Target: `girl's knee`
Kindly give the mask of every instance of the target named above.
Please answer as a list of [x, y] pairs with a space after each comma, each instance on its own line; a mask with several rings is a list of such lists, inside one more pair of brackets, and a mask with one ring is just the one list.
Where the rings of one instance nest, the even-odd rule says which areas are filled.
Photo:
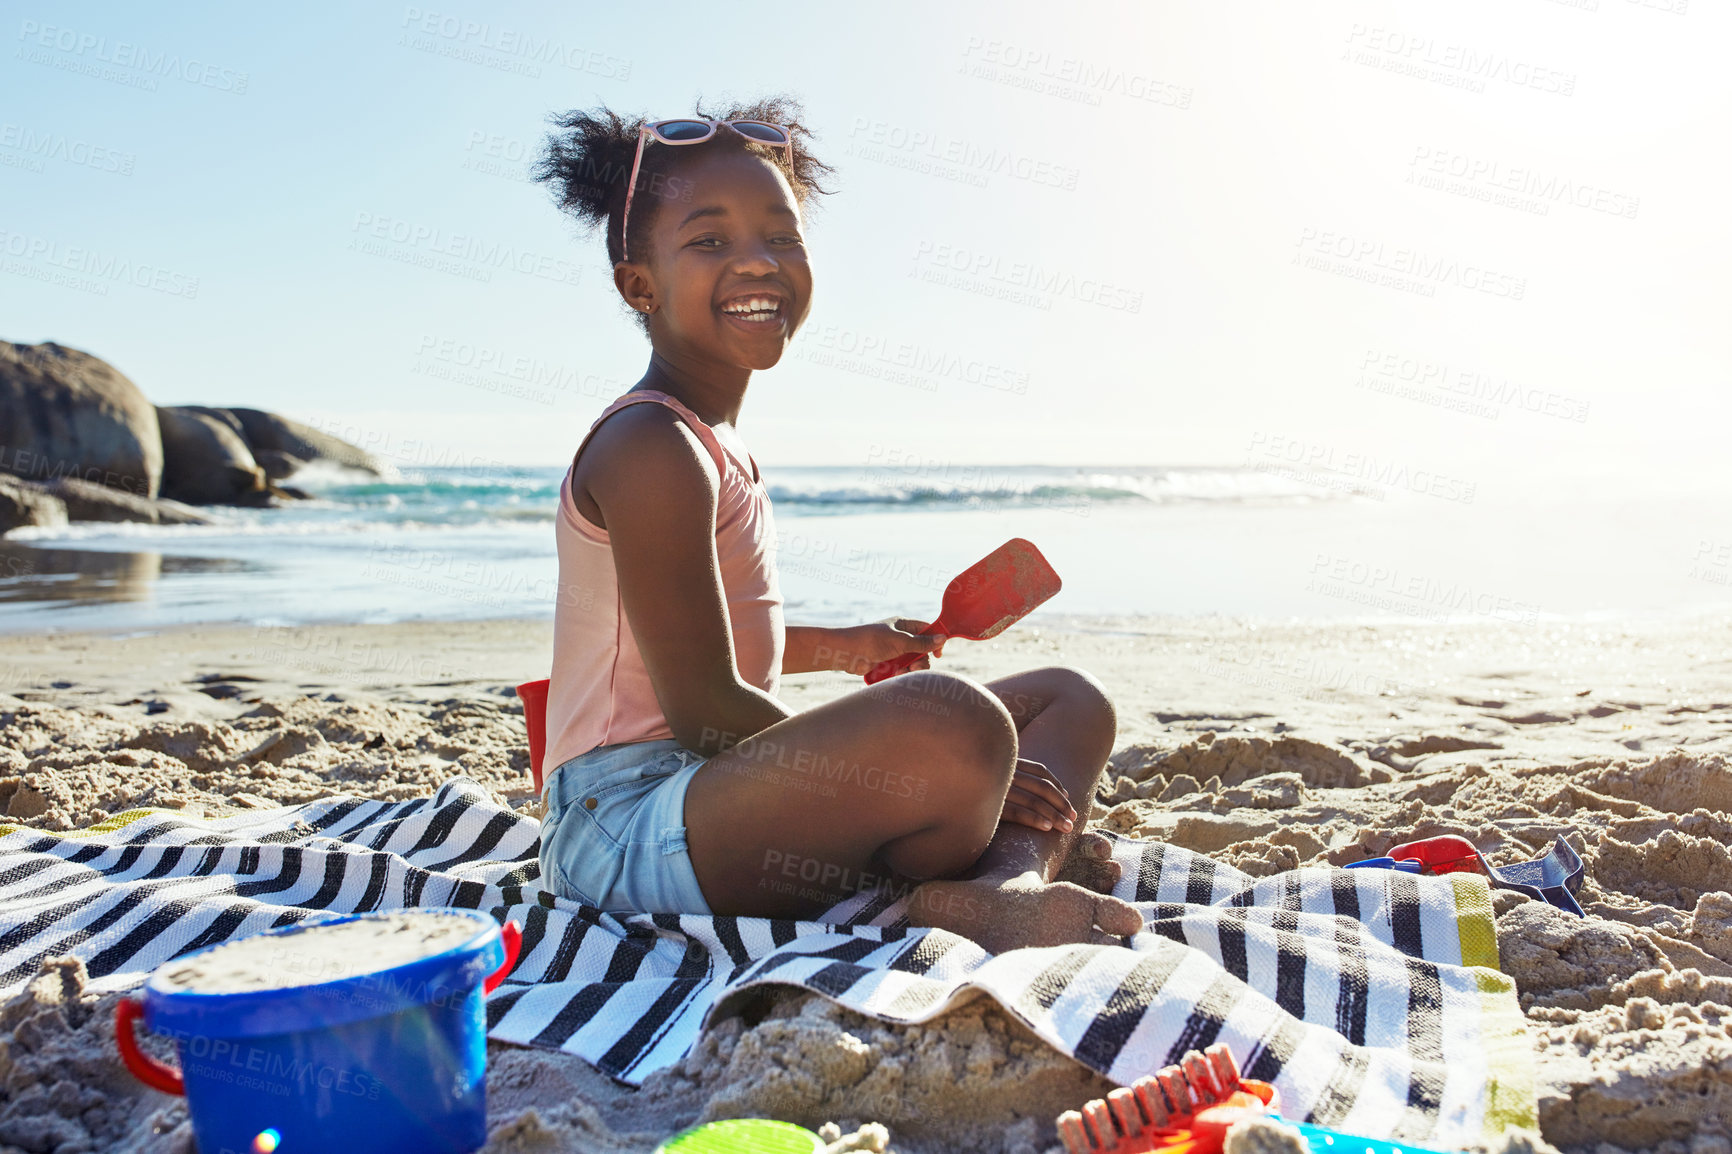
[[907, 727], [907, 732], [940, 748], [948, 758], [977, 764], [982, 769], [1007, 775], [1013, 769], [1017, 745], [1017, 729], [1009, 712], [997, 696], [974, 680], [946, 672], [923, 670], [896, 677], [889, 701], [898, 711], [896, 723]]
[[1051, 666], [1031, 672], [1033, 687], [1022, 694], [1036, 715], [1052, 706], [1062, 704], [1070, 715], [1079, 718], [1092, 717], [1116, 729], [1116, 711], [1110, 696], [1100, 681], [1087, 671], [1072, 666]]
[[1061, 675], [1067, 700], [1076, 700], [1081, 708], [1097, 713], [1112, 722], [1116, 729], [1116, 710], [1110, 696], [1105, 687], [1096, 677], [1082, 669], [1066, 666], [1057, 668], [1056, 672]]

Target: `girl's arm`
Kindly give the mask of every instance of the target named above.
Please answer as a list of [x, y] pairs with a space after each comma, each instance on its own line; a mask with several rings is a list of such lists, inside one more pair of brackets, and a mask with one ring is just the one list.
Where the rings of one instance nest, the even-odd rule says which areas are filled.
[[581, 513], [584, 494], [594, 501], [610, 538], [622, 604], [665, 718], [681, 746], [712, 755], [793, 714], [780, 700], [739, 678], [715, 545], [715, 518], [719, 479], [710, 454], [678, 417], [661, 405], [636, 405], [614, 414], [593, 436], [573, 480]]
[[[781, 672], [785, 674], [838, 670], [862, 676], [875, 665], [910, 653], [931, 654], [940, 649], [947, 638], [940, 636], [916, 636], [928, 624], [923, 621], [899, 618], [894, 620], [844, 628], [788, 626]], [[927, 668], [927, 662], [917, 662], [914, 668]]]

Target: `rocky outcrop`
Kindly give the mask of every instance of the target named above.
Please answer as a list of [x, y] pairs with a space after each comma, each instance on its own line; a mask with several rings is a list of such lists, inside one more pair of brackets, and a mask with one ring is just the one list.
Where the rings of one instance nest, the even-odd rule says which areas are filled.
[[60, 500], [38, 487], [5, 475], [0, 475], [0, 535], [17, 528], [32, 526], [54, 528], [66, 525], [69, 519], [67, 508]]
[[304, 490], [277, 485], [311, 462], [325, 462], [382, 477], [393, 471], [356, 445], [292, 420], [257, 409], [196, 406], [154, 407], [132, 382], [98, 357], [53, 343], [30, 345], [0, 341], [0, 475], [11, 474], [27, 484], [0, 498], [0, 533], [29, 524], [54, 524], [57, 499], [70, 520], [122, 520], [155, 523], [209, 523], [183, 503], [262, 505], [309, 496]]
[[157, 495], [164, 458], [155, 409], [134, 383], [99, 357], [50, 342], [38, 346], [0, 341], [0, 470], [36, 482], [71, 476], [149, 498]]
[[171, 499], [142, 497], [117, 489], [72, 478], [63, 478], [38, 487], [41, 491], [62, 502], [71, 521], [104, 521], [158, 524], [211, 524], [211, 519], [190, 506]]
[[14, 529], [26, 527], [59, 528], [72, 521], [136, 522], [154, 524], [209, 524], [212, 520], [186, 504], [163, 498], [147, 498], [108, 486], [65, 476], [42, 484], [0, 474], [0, 537]]
[[170, 499], [197, 504], [223, 504], [254, 503], [266, 495], [266, 477], [241, 435], [225, 422], [200, 409], [188, 407], [158, 407], [157, 412], [161, 432], [164, 460], [161, 493]]
[[285, 480], [310, 462], [307, 460], [282, 451], [269, 449], [258, 449], [253, 452], [254, 458], [269, 480], [273, 482]]
[[270, 480], [282, 479], [309, 462], [322, 461], [381, 476], [390, 470], [369, 453], [342, 439], [272, 413], [250, 408], [195, 407], [190, 410], [223, 422], [240, 435]]

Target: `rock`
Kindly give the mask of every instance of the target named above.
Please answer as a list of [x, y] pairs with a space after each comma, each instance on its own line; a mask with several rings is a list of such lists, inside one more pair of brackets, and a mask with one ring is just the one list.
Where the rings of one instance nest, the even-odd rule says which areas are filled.
[[52, 342], [36, 345], [0, 341], [0, 470], [37, 482], [72, 476], [149, 499], [158, 495], [163, 456], [155, 409], [134, 383], [100, 358]]
[[171, 499], [198, 504], [251, 503], [265, 490], [265, 476], [242, 437], [225, 422], [196, 409], [179, 407], [157, 408], [164, 458], [161, 492]]
[[62, 478], [42, 486], [43, 490], [63, 503], [69, 518], [74, 521], [127, 521], [157, 524], [210, 524], [212, 519], [190, 507], [170, 499], [151, 499], [101, 485], [72, 478]]
[[0, 475], [0, 532], [30, 524], [54, 529], [73, 521], [138, 522], [156, 524], [210, 524], [210, 519], [196, 510], [173, 500], [146, 498], [124, 490], [67, 476], [39, 484]]
[[[193, 411], [222, 422], [235, 431], [251, 450], [255, 459], [274, 480], [309, 462], [322, 461], [380, 476], [392, 471], [364, 450], [340, 438], [269, 412], [248, 408], [188, 407]], [[287, 472], [276, 474], [261, 454], [270, 454], [275, 467], [294, 466]]]
[[347, 468], [383, 476], [393, 471], [363, 449], [338, 437], [271, 413], [253, 409], [238, 408], [230, 410], [240, 422], [248, 444], [256, 449], [275, 450], [308, 461], [327, 461]]
[[[382, 477], [395, 471], [354, 444], [278, 415], [254, 409], [183, 406], [177, 412], [196, 415], [216, 423], [243, 442], [265, 477], [264, 492], [271, 497], [306, 499], [312, 495], [302, 489], [274, 484], [292, 476], [313, 462], [320, 461]], [[233, 499], [233, 503], [259, 503], [261, 497], [256, 493]]]
[[271, 449], [254, 449], [253, 454], [256, 461], [271, 481], [282, 481], [307, 464], [306, 460], [283, 451]]
[[64, 526], [69, 520], [67, 509], [64, 503], [40, 487], [5, 475], [0, 475], [0, 536], [13, 529], [30, 526], [52, 528]]

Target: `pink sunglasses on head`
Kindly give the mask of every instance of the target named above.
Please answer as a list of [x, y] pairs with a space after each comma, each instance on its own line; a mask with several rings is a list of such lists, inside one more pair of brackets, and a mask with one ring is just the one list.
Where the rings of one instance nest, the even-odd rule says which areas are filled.
[[792, 140], [786, 129], [766, 122], [751, 120], [716, 121], [703, 118], [676, 118], [647, 123], [641, 127], [622, 219], [622, 262], [629, 260], [626, 243], [629, 213], [645, 145], [652, 138], [668, 145], [686, 145], [702, 143], [713, 137], [720, 126], [725, 124], [752, 142], [784, 148], [788, 166], [792, 168]]

